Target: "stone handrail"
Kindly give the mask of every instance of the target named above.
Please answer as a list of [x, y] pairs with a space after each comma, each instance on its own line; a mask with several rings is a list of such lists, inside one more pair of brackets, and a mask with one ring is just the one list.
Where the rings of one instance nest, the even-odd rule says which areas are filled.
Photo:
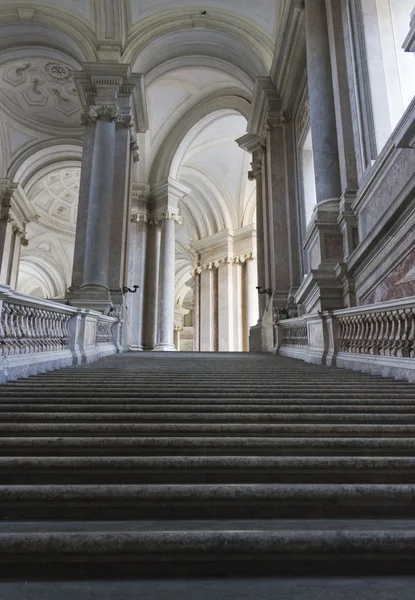
[[106, 316], [94, 311], [75, 308], [55, 301], [36, 298], [15, 292], [8, 286], [0, 285], [0, 382], [30, 375], [60, 367], [90, 362], [106, 355], [121, 352], [121, 321], [117, 318]]
[[338, 325], [338, 348], [340, 352], [359, 354], [415, 358], [415, 301], [407, 300], [362, 307], [340, 311], [335, 311], [333, 315]]
[[281, 329], [281, 346], [298, 347], [304, 347], [308, 345], [308, 335], [306, 322], [300, 318], [296, 318], [294, 319], [289, 319], [277, 322]]
[[373, 373], [404, 378], [415, 381], [415, 297], [404, 299], [315, 314], [308, 314], [298, 318], [278, 321], [276, 325], [276, 344], [275, 349], [279, 354], [303, 359], [309, 362], [347, 367]]
[[43, 352], [64, 350], [69, 348], [69, 320], [77, 313], [75, 309], [69, 310], [56, 306], [51, 307], [48, 302], [45, 306], [36, 306], [25, 298], [14, 298], [11, 302], [3, 301], [0, 316], [0, 356], [12, 356]]

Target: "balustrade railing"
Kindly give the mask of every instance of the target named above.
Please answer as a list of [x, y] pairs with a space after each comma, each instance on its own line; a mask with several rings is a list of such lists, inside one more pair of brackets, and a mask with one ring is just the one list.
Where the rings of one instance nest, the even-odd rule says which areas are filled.
[[415, 298], [407, 298], [382, 303], [304, 315], [303, 317], [277, 321], [276, 326], [276, 351], [283, 355], [303, 359], [307, 361], [358, 369], [368, 372], [404, 378], [415, 382], [415, 355]]
[[348, 353], [415, 358], [415, 308], [403, 308], [394, 310], [387, 310], [343, 316], [337, 313], [336, 317], [339, 327], [339, 351]]
[[111, 343], [113, 340], [113, 331], [112, 331], [114, 323], [112, 320], [100, 320], [97, 322], [96, 337], [96, 344]]
[[61, 303], [28, 296], [16, 292], [9, 287], [0, 285], [0, 383], [9, 380], [64, 366], [89, 362], [98, 358], [121, 351], [121, 321], [117, 318], [106, 316], [94, 311], [75, 308]]
[[69, 347], [69, 332], [68, 325], [72, 314], [67, 312], [63, 313], [58, 311], [4, 301], [0, 316], [0, 356], [14, 356], [35, 353], [64, 350]]
[[298, 322], [290, 322], [285, 321], [281, 322], [281, 346], [298, 347], [304, 347], [308, 345], [308, 341], [307, 326], [304, 321]]

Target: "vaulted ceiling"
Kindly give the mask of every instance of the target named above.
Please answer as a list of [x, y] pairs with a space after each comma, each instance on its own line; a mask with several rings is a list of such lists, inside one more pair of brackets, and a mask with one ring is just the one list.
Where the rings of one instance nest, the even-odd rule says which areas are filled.
[[[256, 76], [268, 76], [273, 61], [283, 0], [154, 0], [0, 0], [0, 177], [21, 183], [38, 217], [28, 228], [29, 245], [22, 254], [22, 284], [33, 291], [37, 287], [49, 295], [69, 285], [82, 143], [81, 110], [71, 72], [82, 68], [82, 62], [123, 62], [131, 65], [132, 71], [143, 73], [148, 117], [148, 130], [139, 135], [140, 157], [134, 176], [136, 182], [152, 184], [168, 176], [178, 180], [192, 191], [182, 204], [184, 223], [177, 233], [178, 280], [183, 278], [192, 258], [188, 248], [191, 243], [226, 228], [237, 229], [255, 220], [254, 189], [246, 178], [250, 158], [234, 143], [245, 131]], [[49, 263], [55, 284], [44, 282], [48, 275], [37, 265]], [[59, 271], [60, 284], [56, 285], [55, 271]], [[39, 283], [34, 279], [39, 267]]]

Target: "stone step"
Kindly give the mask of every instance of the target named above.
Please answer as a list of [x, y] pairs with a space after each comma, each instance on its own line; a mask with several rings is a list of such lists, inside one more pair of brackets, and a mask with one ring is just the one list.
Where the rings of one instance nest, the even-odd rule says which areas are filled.
[[353, 423], [360, 424], [402, 424], [409, 425], [415, 422], [415, 406], [412, 412], [398, 412], [393, 408], [393, 414], [388, 407], [384, 412], [375, 411], [369, 412], [358, 407], [354, 410], [350, 407], [336, 409], [331, 407], [319, 407], [319, 413], [309, 407], [298, 412], [285, 412], [280, 411], [268, 412], [216, 412], [213, 408], [211, 412], [201, 411], [187, 412], [182, 411], [170, 412], [146, 410], [148, 412], [126, 411], [122, 405], [117, 412], [102, 412], [101, 408], [95, 412], [83, 412], [81, 407], [77, 412], [65, 412], [56, 410], [45, 412], [35, 412], [34, 407], [26, 406], [19, 411], [7, 412], [0, 411], [2, 424], [9, 423], [44, 423], [112, 423], [128, 424], [139, 423], [163, 424], [224, 423], [264, 423], [268, 424], [277, 423], [288, 423], [305, 424], [309, 423], [324, 424], [336, 423], [347, 424]]
[[0, 575], [9, 577], [25, 577], [31, 572], [42, 578], [70, 571], [73, 576], [102, 578], [110, 565], [114, 577], [143, 576], [164, 576], [168, 574], [199, 575], [254, 575], [264, 574], [297, 576], [322, 572], [326, 574], [411, 574], [415, 557], [414, 521], [372, 520], [298, 520], [240, 521], [233, 519], [225, 523], [218, 521], [179, 521], [175, 523], [161, 522], [88, 522], [76, 523], [36, 522], [8, 525], [0, 524]]
[[355, 424], [333, 423], [329, 424], [311, 423], [306, 424], [298, 423], [273, 424], [265, 423], [168, 423], [161, 422], [157, 423], [0, 423], [0, 436], [20, 436], [25, 437], [44, 436], [52, 436], [73, 437], [78, 436], [105, 437], [135, 437], [139, 438], [151, 436], [166, 437], [177, 435], [182, 437], [191, 436], [238, 436], [257, 437], [261, 436], [274, 437], [315, 437], [324, 438], [338, 435], [342, 437], [367, 437], [372, 436], [382, 438], [397, 437], [415, 438], [415, 425], [407, 424], [381, 424], [363, 423]]
[[171, 414], [180, 416], [184, 414], [199, 414], [203, 408], [203, 414], [214, 415], [229, 414], [229, 410], [235, 415], [280, 415], [287, 414], [301, 416], [307, 414], [323, 413], [336, 414], [392, 414], [415, 414], [415, 406], [413, 402], [409, 401], [396, 402], [382, 401], [375, 403], [371, 401], [358, 401], [348, 404], [340, 403], [333, 403], [317, 404], [312, 402], [308, 404], [286, 403], [253, 403], [243, 404], [225, 403], [217, 404], [189, 403], [175, 404], [127, 403], [121, 402], [113, 403], [88, 401], [86, 398], [84, 402], [68, 403], [61, 401], [47, 404], [35, 402], [29, 403], [18, 402], [8, 403], [0, 403], [0, 415], [15, 414], [28, 414], [45, 413], [58, 415], [68, 413], [104, 415], [109, 413], [116, 414], [126, 413], [128, 417], [135, 414], [152, 415], [159, 419], [158, 415]]
[[4, 457], [0, 458], [0, 485], [40, 484], [110, 484], [179, 483], [369, 483], [415, 483], [415, 457], [320, 457], [316, 456], [304, 457], [275, 457], [269, 456], [247, 457], [230, 456], [210, 457], [171, 456], [151, 457], [75, 457]]
[[154, 392], [150, 393], [123, 391], [116, 392], [112, 390], [109, 395], [102, 391], [95, 390], [79, 392], [75, 390], [71, 392], [56, 391], [32, 392], [25, 390], [24, 392], [10, 391], [2, 393], [2, 400], [27, 401], [33, 401], [41, 399], [49, 401], [56, 401], [60, 399], [67, 401], [75, 401], [79, 398], [83, 399], [103, 401], [107, 400], [137, 400], [151, 402], [160, 401], [174, 403], [183, 401], [206, 402], [215, 398], [218, 403], [222, 400], [239, 401], [266, 400], [270, 401], [279, 400], [309, 401], [336, 400], [389, 400], [393, 401], [402, 400], [408, 400], [415, 401], [415, 393], [388, 393], [381, 391], [363, 392], [355, 394], [326, 389], [320, 392], [299, 393], [295, 390], [285, 393], [269, 393], [251, 392], [247, 390], [238, 394], [236, 390], [231, 393], [225, 393], [215, 394], [209, 391], [195, 395], [194, 391], [171, 393], [162, 392], [158, 393]]
[[207, 519], [252, 518], [256, 519], [287, 518], [415, 518], [415, 484], [300, 484], [296, 483], [282, 484], [240, 484], [88, 485], [22, 485], [0, 486], [0, 519], [24, 520], [37, 519], [81, 520], [122, 519]]
[[348, 456], [415, 456], [415, 445], [412, 437], [377, 438], [369, 437], [263, 437], [219, 436], [135, 437], [80, 437], [64, 437], [60, 436], [36, 437], [0, 437], [0, 453], [4, 456], [26, 456], [35, 454], [40, 456], [91, 455], [161, 456], [166, 455], [216, 456], [225, 455], [276, 455], [306, 456], [310, 455], [325, 456], [329, 455]]

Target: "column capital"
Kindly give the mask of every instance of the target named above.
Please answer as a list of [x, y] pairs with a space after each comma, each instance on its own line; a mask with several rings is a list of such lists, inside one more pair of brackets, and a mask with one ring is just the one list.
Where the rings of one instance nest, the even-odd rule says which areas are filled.
[[83, 109], [82, 123], [86, 124], [101, 119], [108, 121], [116, 121], [128, 127], [134, 127], [134, 122], [137, 130], [144, 133], [148, 128], [148, 121], [143, 78], [142, 74], [132, 74], [129, 65], [113, 63], [84, 63], [82, 71], [73, 71], [73, 76]]
[[179, 201], [190, 194], [190, 189], [183, 185], [179, 182], [171, 178], [166, 178], [153, 185], [151, 191], [151, 207], [154, 216], [162, 219], [169, 218], [173, 218], [174, 215], [179, 216]]
[[292, 120], [291, 118], [285, 111], [281, 111], [276, 113], [269, 113], [267, 117], [266, 126], [268, 130], [274, 129], [274, 128], [282, 126]]

